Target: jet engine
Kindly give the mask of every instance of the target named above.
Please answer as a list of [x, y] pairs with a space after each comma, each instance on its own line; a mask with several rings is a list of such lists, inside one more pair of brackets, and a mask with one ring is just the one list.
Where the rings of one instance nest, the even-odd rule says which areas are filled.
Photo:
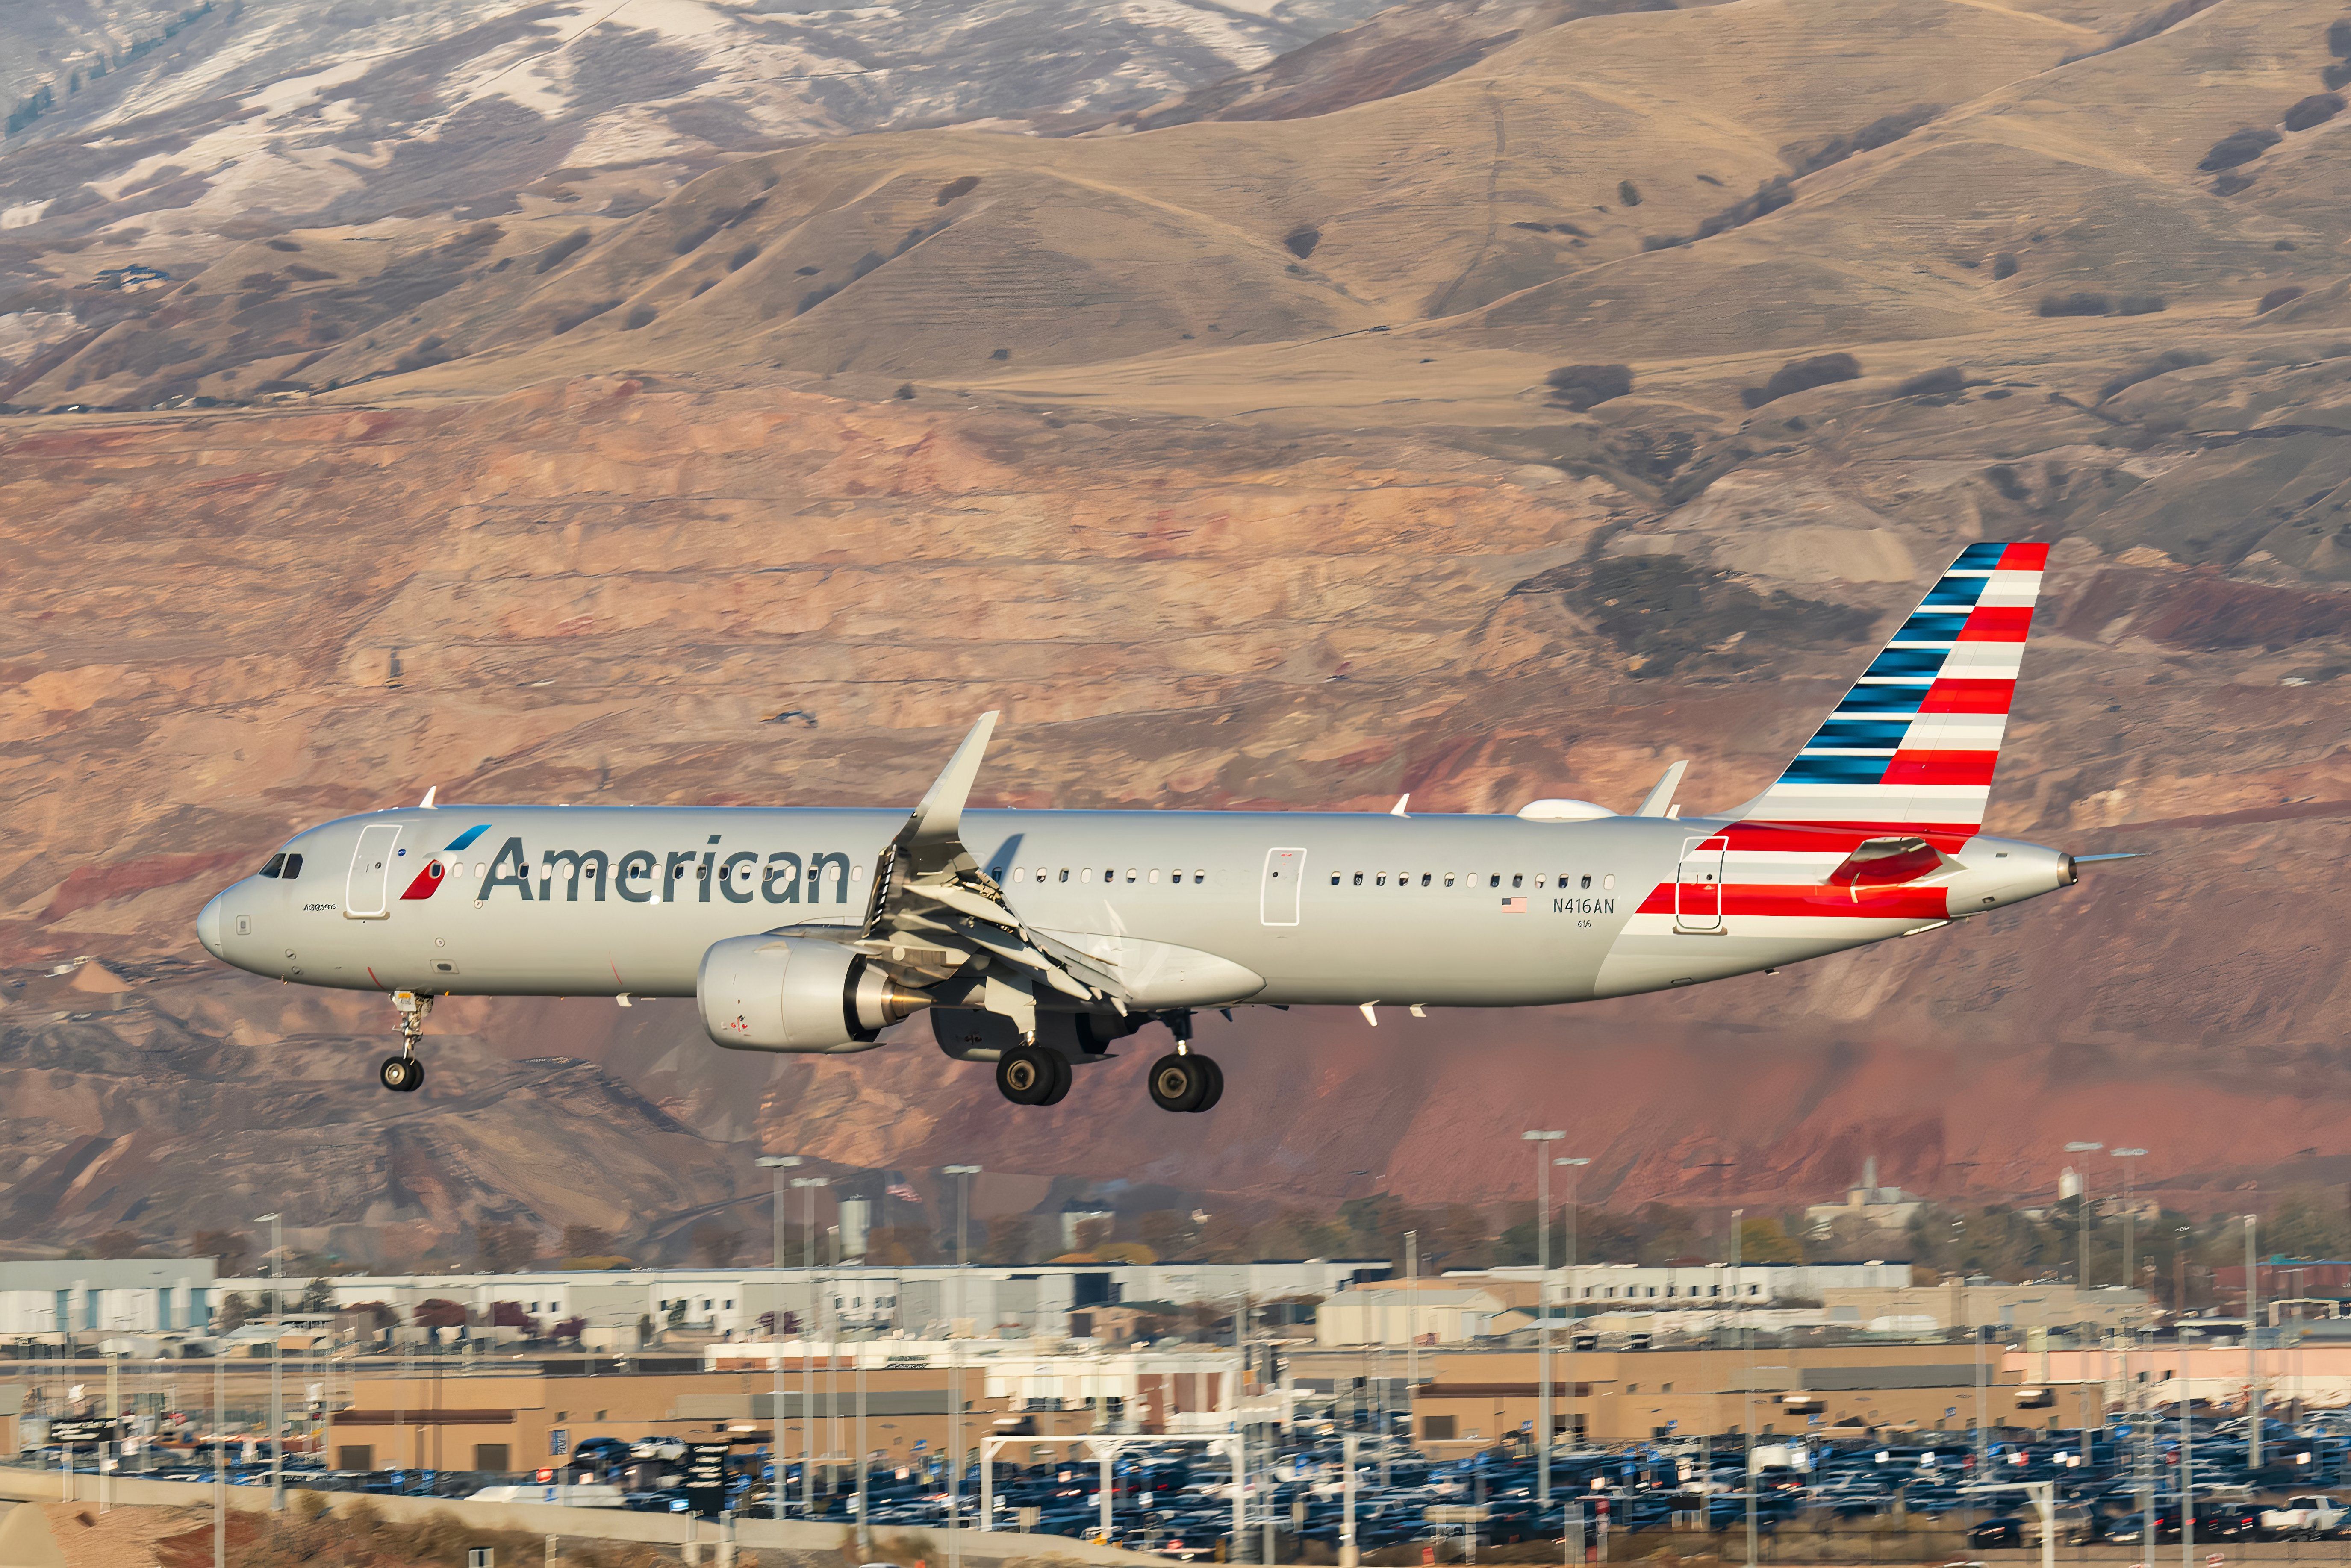
[[697, 1003], [706, 1034], [722, 1048], [801, 1053], [850, 1053], [872, 1048], [881, 1030], [930, 1005], [929, 997], [901, 989], [860, 955], [831, 942], [764, 934], [733, 938], [713, 945], [701, 961], [696, 989]]

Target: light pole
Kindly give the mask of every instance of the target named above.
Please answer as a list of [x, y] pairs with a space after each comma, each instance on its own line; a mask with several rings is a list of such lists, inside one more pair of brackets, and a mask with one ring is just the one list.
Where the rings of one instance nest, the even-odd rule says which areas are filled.
[[782, 1322], [784, 1222], [782, 1213], [784, 1196], [785, 1170], [800, 1166], [802, 1157], [761, 1155], [756, 1161], [757, 1166], [773, 1172], [770, 1343], [773, 1372], [771, 1440], [771, 1520], [779, 1526], [783, 1521], [784, 1466], [785, 1379], [781, 1352]]
[[[823, 1321], [821, 1293], [814, 1264], [814, 1197], [816, 1189], [829, 1186], [829, 1177], [791, 1177], [790, 1185], [803, 1193], [803, 1239], [801, 1261], [810, 1282], [811, 1325], [804, 1336], [803, 1396], [803, 1498], [805, 1515], [813, 1519], [813, 1490], [815, 1469], [815, 1385], [812, 1358], [815, 1330]], [[828, 1357], [831, 1347], [828, 1340]]]
[[[2077, 1204], [2079, 1218], [2079, 1239], [2077, 1245], [2077, 1291], [2084, 1311], [2088, 1309], [2087, 1293], [2090, 1287], [2089, 1260], [2090, 1197], [2088, 1187], [2088, 1161], [2084, 1161], [2077, 1174]], [[2081, 1460], [2086, 1467], [2093, 1459], [2093, 1434], [2090, 1407], [2090, 1386], [2086, 1352], [2076, 1347], [2080, 1374], [2081, 1421]], [[2085, 1154], [2101, 1151], [2105, 1146], [2100, 1142], [2069, 1142], [2064, 1146], [2068, 1154]], [[2098, 1421], [2103, 1425], [2102, 1397]]]
[[1535, 1449], [1538, 1504], [1547, 1508], [1551, 1494], [1551, 1409], [1552, 1378], [1549, 1356], [1551, 1279], [1549, 1257], [1549, 1145], [1565, 1138], [1562, 1130], [1523, 1131], [1521, 1138], [1534, 1146], [1538, 1190], [1535, 1218], [1538, 1236], [1538, 1298], [1537, 1439]]
[[[947, 1518], [949, 1568], [960, 1568], [959, 1522], [959, 1487], [962, 1465], [964, 1389], [959, 1344], [953, 1322], [950, 1326], [950, 1425]], [[960, 1164], [945, 1166], [942, 1173], [957, 1180], [956, 1321], [969, 1317], [967, 1296], [968, 1239], [967, 1235], [970, 1182], [983, 1168], [976, 1164]]]
[[[2126, 1288], [2135, 1282], [2135, 1245], [2134, 1180], [2132, 1166], [2126, 1162], [2123, 1166], [2126, 1200], [2123, 1212], [2124, 1228], [2124, 1257], [2122, 1282]], [[2143, 1148], [2116, 1148], [2110, 1153], [2116, 1160], [2127, 1162], [2143, 1157], [2149, 1152]]]
[[256, 1223], [268, 1223], [272, 1228], [272, 1261], [270, 1269], [273, 1333], [271, 1349], [272, 1453], [272, 1511], [284, 1511], [283, 1460], [284, 1427], [282, 1404], [282, 1307], [284, 1260], [282, 1243], [282, 1215], [274, 1212], [256, 1218]]
[[2245, 1274], [2245, 1317], [2248, 1371], [2247, 1411], [2248, 1415], [2248, 1469], [2257, 1470], [2262, 1467], [2262, 1419], [2257, 1343], [2258, 1284], [2256, 1268], [2256, 1243], [2257, 1216], [2248, 1213], [2244, 1218]]
[[[1571, 1342], [1569, 1351], [1569, 1375], [1570, 1425], [1573, 1425], [1573, 1419], [1576, 1381], [1573, 1375], [1574, 1350], [1573, 1326], [1578, 1309], [1576, 1305], [1576, 1207], [1580, 1184], [1580, 1170], [1591, 1163], [1589, 1157], [1554, 1157], [1550, 1164], [1568, 1169], [1569, 1175], [1567, 1247], [1566, 1250], [1567, 1287], [1570, 1309]], [[1550, 1448], [1545, 1446], [1545, 1474], [1548, 1478]]]

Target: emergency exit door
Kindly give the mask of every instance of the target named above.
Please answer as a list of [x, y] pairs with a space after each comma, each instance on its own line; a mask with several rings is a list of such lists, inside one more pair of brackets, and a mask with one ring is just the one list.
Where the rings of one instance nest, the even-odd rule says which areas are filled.
[[1727, 836], [1687, 841], [1680, 860], [1676, 885], [1675, 928], [1679, 933], [1702, 934], [1723, 932], [1723, 884], [1728, 846]]
[[388, 892], [396, 841], [401, 831], [397, 825], [377, 824], [363, 828], [348, 876], [345, 910], [348, 918], [382, 918], [388, 912]]

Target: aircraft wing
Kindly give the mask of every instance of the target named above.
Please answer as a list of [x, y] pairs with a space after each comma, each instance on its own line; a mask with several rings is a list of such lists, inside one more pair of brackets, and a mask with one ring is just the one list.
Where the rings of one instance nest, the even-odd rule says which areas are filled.
[[1001, 889], [960, 839], [961, 815], [998, 714], [983, 714], [892, 841], [881, 863], [863, 924], [849, 945], [903, 984], [926, 988], [977, 972], [983, 984], [974, 988], [974, 1002], [1010, 1017], [1033, 1034], [1035, 993], [1041, 988], [1083, 1002], [1107, 1003], [1123, 1014], [1128, 995], [1113, 965], [1029, 928], [1008, 906]]

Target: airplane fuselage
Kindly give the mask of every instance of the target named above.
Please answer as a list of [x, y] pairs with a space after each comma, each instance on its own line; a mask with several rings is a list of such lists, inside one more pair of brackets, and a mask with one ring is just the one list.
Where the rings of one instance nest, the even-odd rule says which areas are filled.
[[[1022, 923], [1114, 967], [1133, 1008], [1151, 1010], [1249, 1003], [1505, 1007], [1573, 1002], [1720, 978], [1855, 946], [2047, 892], [2071, 880], [2070, 862], [2056, 852], [1978, 835], [1952, 847], [1947, 875], [1887, 888], [1831, 886], [1824, 879], [1864, 835], [1829, 831], [1806, 842], [1744, 846], [1740, 824], [1723, 820], [1626, 817], [1554, 822], [1513, 817], [1337, 813], [971, 810], [963, 815], [964, 840]], [[281, 852], [301, 857], [298, 876], [247, 876], [207, 906], [198, 926], [205, 946], [238, 968], [310, 985], [420, 994], [694, 996], [702, 958], [716, 942], [755, 934], [860, 925], [903, 811], [844, 810], [443, 806], [345, 818], [301, 833]]]

